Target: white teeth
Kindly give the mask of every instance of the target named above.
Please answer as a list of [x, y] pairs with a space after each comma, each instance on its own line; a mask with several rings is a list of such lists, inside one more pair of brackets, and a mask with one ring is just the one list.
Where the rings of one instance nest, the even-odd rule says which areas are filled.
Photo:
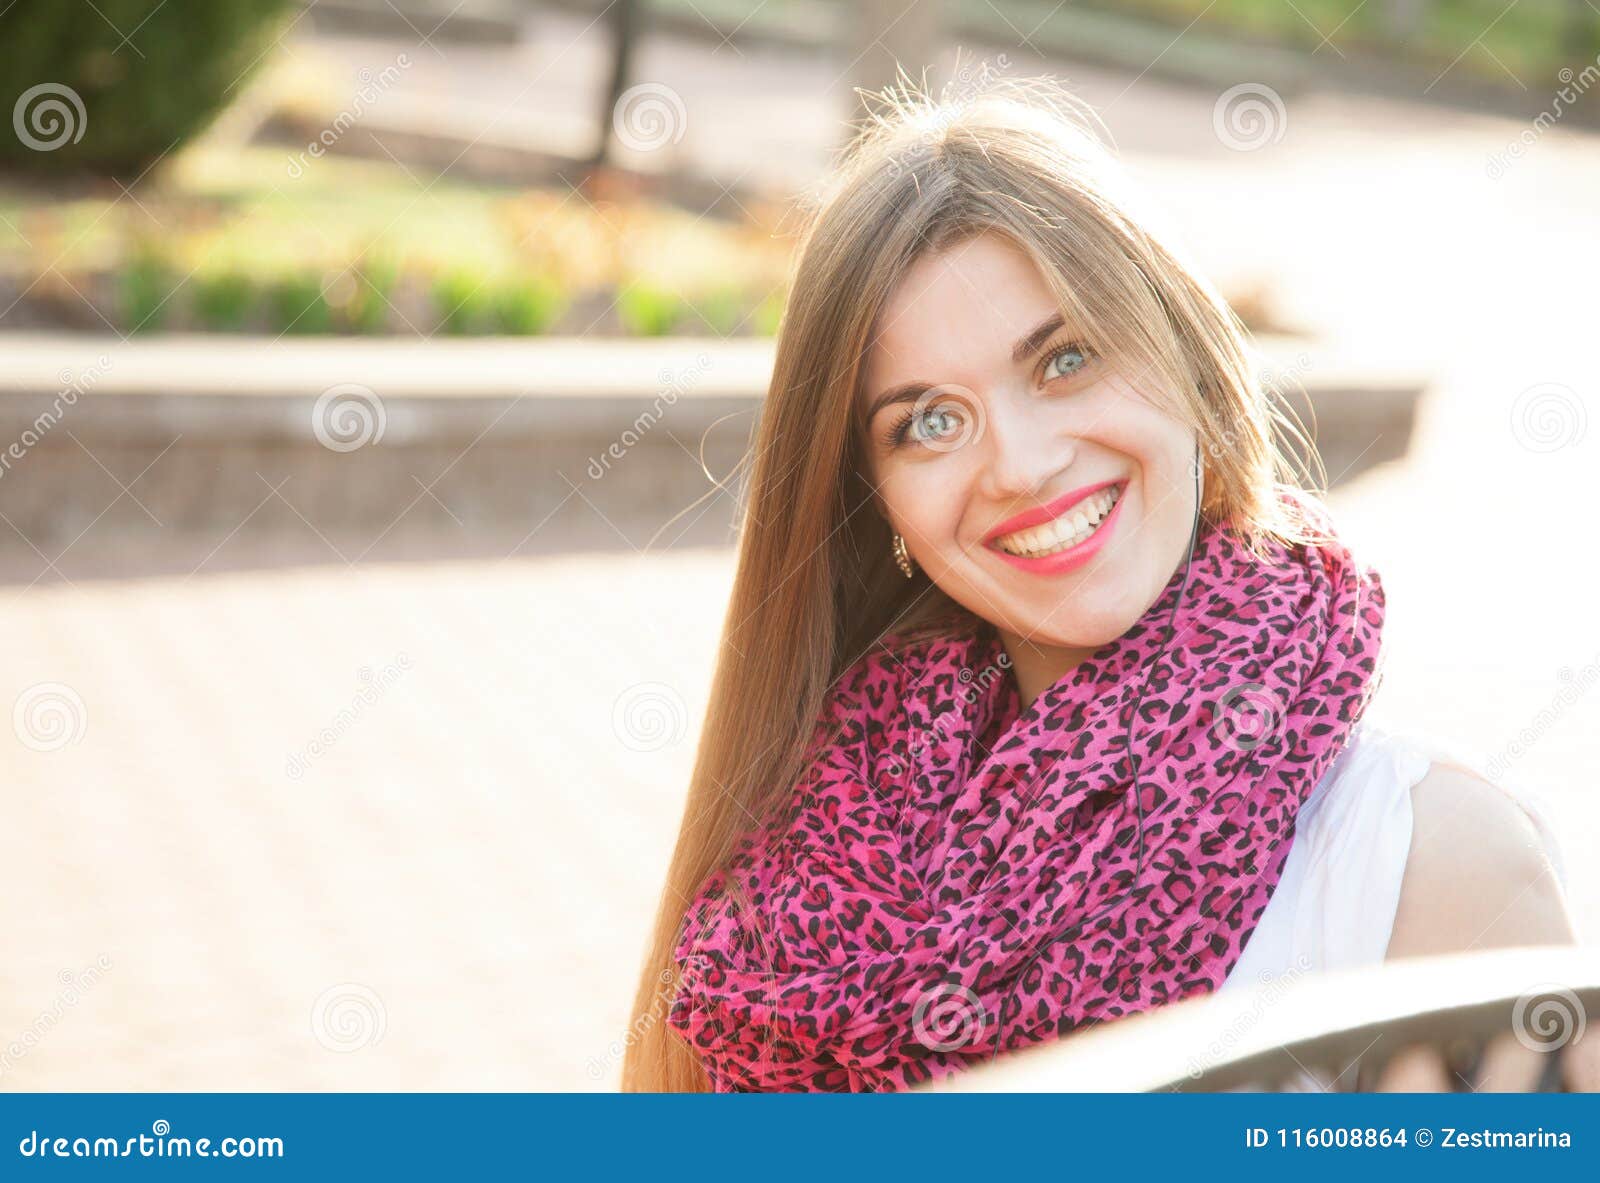
[[1069, 513], [1043, 525], [1016, 532], [996, 540], [995, 545], [1008, 553], [1025, 557], [1036, 557], [1065, 550], [1084, 542], [1115, 505], [1120, 494], [1120, 486], [1112, 486], [1080, 503]]

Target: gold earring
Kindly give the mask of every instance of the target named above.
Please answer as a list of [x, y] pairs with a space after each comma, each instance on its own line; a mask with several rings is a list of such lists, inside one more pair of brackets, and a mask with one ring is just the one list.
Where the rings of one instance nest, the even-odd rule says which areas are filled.
[[914, 574], [914, 568], [908, 552], [904, 538], [898, 532], [893, 535], [893, 553], [897, 564], [907, 579], [911, 579]]

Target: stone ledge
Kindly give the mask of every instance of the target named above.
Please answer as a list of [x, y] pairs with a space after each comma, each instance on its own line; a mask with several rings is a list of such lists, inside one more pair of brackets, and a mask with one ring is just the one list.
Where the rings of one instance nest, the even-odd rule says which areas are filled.
[[[48, 553], [172, 530], [213, 534], [291, 532], [352, 538], [533, 530], [529, 552], [619, 546], [726, 544], [736, 517], [736, 491], [717, 487], [739, 471], [768, 384], [773, 346], [771, 341], [562, 339], [317, 340], [195, 336], [120, 339], [15, 333], [3, 339], [8, 363], [0, 379], [0, 544]], [[1363, 370], [1294, 341], [1263, 339], [1268, 375], [1290, 375], [1283, 398], [1315, 433], [1328, 479], [1336, 485], [1372, 465], [1404, 456], [1423, 383], [1414, 375]], [[353, 417], [342, 436], [318, 421], [318, 400], [329, 392], [348, 401]]]

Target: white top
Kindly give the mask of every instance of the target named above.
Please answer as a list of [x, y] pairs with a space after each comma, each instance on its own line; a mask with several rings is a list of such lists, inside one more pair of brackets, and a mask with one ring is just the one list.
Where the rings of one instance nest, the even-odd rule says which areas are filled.
[[[1412, 837], [1413, 820], [1411, 791], [1438, 758], [1469, 768], [1513, 797], [1533, 819], [1563, 889], [1568, 883], [1562, 851], [1544, 804], [1533, 790], [1497, 782], [1454, 748], [1422, 735], [1400, 735], [1364, 717], [1347, 746], [1302, 805], [1281, 879], [1242, 955], [1219, 990], [1291, 982], [1306, 973], [1378, 964], [1385, 959]], [[1301, 1072], [1297, 1087], [1314, 1091], [1320, 1084]], [[1348, 1077], [1335, 1087], [1350, 1089], [1354, 1084]]]

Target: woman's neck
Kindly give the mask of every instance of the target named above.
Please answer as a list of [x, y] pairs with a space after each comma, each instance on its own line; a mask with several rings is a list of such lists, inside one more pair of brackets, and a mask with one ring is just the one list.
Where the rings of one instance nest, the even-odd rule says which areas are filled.
[[1022, 708], [1027, 709], [1040, 694], [1093, 654], [1097, 647], [1078, 648], [1049, 645], [1022, 637], [1005, 629], [996, 629], [1008, 656], [1016, 682]]

